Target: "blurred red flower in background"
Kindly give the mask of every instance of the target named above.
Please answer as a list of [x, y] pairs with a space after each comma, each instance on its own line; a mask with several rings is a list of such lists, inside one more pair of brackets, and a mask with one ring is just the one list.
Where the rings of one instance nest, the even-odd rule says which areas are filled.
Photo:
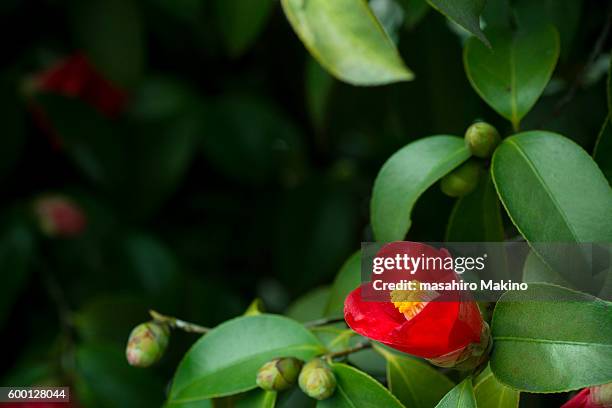
[[76, 54], [58, 62], [46, 70], [35, 75], [32, 82], [33, 90], [37, 92], [49, 92], [80, 99], [96, 109], [101, 113], [109, 117], [114, 117], [120, 114], [125, 107], [127, 100], [126, 92], [113, 84], [100, 73], [96, 69], [83, 54]]
[[[49, 68], [34, 75], [28, 82], [28, 92], [33, 94], [42, 93], [50, 93], [78, 99], [89, 105], [103, 115], [109, 118], [114, 118], [123, 112], [126, 106], [128, 97], [127, 93], [104, 77], [87, 58], [84, 54], [77, 53], [58, 62]], [[58, 148], [62, 146], [61, 136], [53, 128], [43, 107], [35, 101], [31, 102], [30, 108], [38, 124], [49, 136], [54, 147]]]
[[50, 237], [73, 237], [79, 235], [84, 231], [87, 223], [86, 217], [83, 211], [78, 205], [68, 198], [60, 195], [48, 195], [37, 199], [34, 204], [34, 208], [42, 233]]
[[[369, 291], [369, 287], [365, 284], [350, 293], [345, 302], [345, 320], [352, 329], [360, 334], [397, 350], [427, 359], [439, 366], [463, 368], [470, 368], [481, 363], [490, 347], [488, 326], [482, 319], [478, 306], [473, 300], [460, 300], [466, 294], [462, 293], [452, 295], [419, 293], [403, 294], [409, 291], [392, 291], [386, 295], [388, 301], [378, 301], [364, 300], [362, 296], [363, 290]], [[408, 242], [396, 242], [384, 246], [375, 256], [380, 257], [395, 257], [399, 255], [438, 257], [444, 258], [451, 256], [445, 249], [439, 250], [423, 244]], [[421, 282], [446, 282], [457, 277], [454, 272], [439, 270], [419, 270], [413, 275]], [[391, 281], [397, 282], [402, 274], [405, 279], [407, 272], [393, 269], [388, 271]]]

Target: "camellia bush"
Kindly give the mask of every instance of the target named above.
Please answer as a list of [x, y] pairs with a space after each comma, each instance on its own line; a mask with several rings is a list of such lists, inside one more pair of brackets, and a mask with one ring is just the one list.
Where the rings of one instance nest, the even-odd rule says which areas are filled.
[[[71, 403], [33, 403], [36, 407], [293, 408], [417, 408], [612, 407], [612, 64], [611, 60], [612, 3], [601, 0], [167, 0], [44, 0], [37, 18], [30, 2], [8, 1], [0, 7], [0, 18], [27, 46], [6, 45], [12, 65], [0, 72], [2, 128], [6, 135], [0, 154], [0, 180], [8, 198], [0, 209], [0, 266], [4, 279], [0, 294], [0, 322], [9, 350], [2, 386], [69, 386]], [[494, 300], [465, 296], [437, 301], [438, 292], [391, 290], [383, 301], [369, 301], [364, 294], [367, 243], [381, 245], [376, 255], [393, 257], [418, 252], [445, 257], [450, 243], [515, 244], [527, 250], [520, 264], [508, 262], [525, 290], [509, 290]], [[571, 251], [597, 248], [597, 290], [582, 290], [582, 270], [566, 266], [561, 248]], [[459, 271], [421, 270], [433, 280], [456, 281]]]
[[[472, 89], [511, 126], [504, 133], [478, 119], [462, 135], [436, 134], [409, 143], [392, 155], [381, 168], [372, 189], [370, 216], [373, 238], [380, 242], [399, 242], [382, 250], [409, 253], [411, 243], [402, 243], [411, 227], [413, 210], [422, 194], [439, 182], [442, 193], [457, 199], [444, 238], [449, 241], [502, 242], [509, 227], [517, 229], [519, 239], [531, 244], [534, 252], [524, 264], [523, 279], [530, 284], [526, 294], [506, 293], [495, 303], [480, 307], [475, 301], [431, 302], [393, 292], [387, 302], [368, 302], [361, 299], [359, 251], [347, 260], [329, 289], [308, 295], [294, 305], [294, 318], [266, 313], [256, 300], [243, 315], [209, 329], [152, 311], [152, 320], [133, 329], [126, 353], [131, 365], [147, 367], [161, 358], [174, 329], [203, 333], [178, 365], [168, 393], [167, 407], [249, 406], [388, 407], [517, 407], [523, 393], [547, 395], [582, 390], [563, 407], [612, 407], [612, 303], [557, 284], [564, 279], [555, 270], [551, 255], [534, 244], [546, 242], [579, 243], [612, 243], [611, 137], [608, 118], [603, 123], [593, 151], [587, 151], [568, 136], [544, 127], [523, 129], [523, 121], [545, 91], [555, 85], [550, 80], [575, 33], [568, 21], [578, 17], [578, 2], [503, 2], [430, 0], [429, 5], [449, 18], [451, 27], [464, 35], [463, 64]], [[393, 41], [394, 20], [400, 12], [414, 18], [429, 6], [417, 1], [403, 1], [404, 12], [391, 2], [352, 0], [281, 0], [287, 20], [313, 57], [333, 76], [356, 87], [420, 80], [403, 61]], [[556, 116], [576, 91], [573, 84], [551, 113]], [[600, 54], [610, 22], [609, 16], [592, 58]], [[547, 297], [547, 301], [527, 301], [529, 294]], [[567, 121], [579, 121], [580, 117], [567, 117]]]

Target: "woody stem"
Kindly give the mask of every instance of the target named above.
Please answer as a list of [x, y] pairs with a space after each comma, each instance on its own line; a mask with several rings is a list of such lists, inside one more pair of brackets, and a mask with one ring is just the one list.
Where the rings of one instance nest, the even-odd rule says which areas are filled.
[[171, 316], [167, 316], [153, 310], [148, 311], [155, 322], [165, 324], [172, 328], [181, 330], [186, 332], [204, 334], [210, 331], [212, 329], [193, 323], [184, 321]]
[[325, 318], [319, 319], [304, 323], [305, 326], [309, 328], [312, 327], [316, 327], [331, 324], [337, 323], [344, 322], [344, 317], [332, 317], [328, 318]]
[[346, 349], [335, 352], [329, 353], [324, 356], [325, 358], [330, 359], [341, 357], [366, 349], [373, 347], [371, 346], [373, 345], [369, 342], [362, 342], [351, 348]]

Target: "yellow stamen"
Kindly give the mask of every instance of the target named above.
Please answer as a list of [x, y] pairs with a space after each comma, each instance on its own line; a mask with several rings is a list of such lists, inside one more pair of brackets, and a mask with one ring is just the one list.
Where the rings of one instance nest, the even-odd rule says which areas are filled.
[[391, 301], [398, 310], [409, 320], [413, 318], [424, 309], [428, 303], [439, 295], [437, 292], [429, 290], [421, 290], [419, 281], [413, 281], [414, 283], [415, 290], [395, 290], [390, 293]]

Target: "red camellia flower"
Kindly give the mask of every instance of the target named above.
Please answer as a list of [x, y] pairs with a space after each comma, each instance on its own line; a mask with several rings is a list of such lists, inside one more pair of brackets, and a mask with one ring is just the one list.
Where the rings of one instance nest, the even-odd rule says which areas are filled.
[[612, 383], [604, 385], [583, 389], [570, 400], [560, 408], [612, 408]]
[[34, 91], [54, 93], [83, 100], [103, 114], [111, 118], [123, 112], [127, 99], [127, 94], [100, 74], [84, 55], [77, 54], [60, 61], [48, 69], [38, 74], [33, 78], [32, 85]]
[[[83, 54], [75, 54], [57, 63], [44, 71], [34, 75], [28, 83], [28, 91], [34, 93], [52, 93], [78, 99], [89, 105], [106, 117], [113, 118], [119, 115], [125, 108], [127, 101], [127, 95], [125, 91], [113, 84], [102, 75], [96, 69]], [[34, 101], [30, 106], [32, 112], [39, 125], [49, 136], [54, 147], [58, 148], [62, 146], [61, 136], [55, 132], [43, 108]]]
[[[380, 277], [386, 283], [396, 283], [408, 278], [415, 283], [424, 282], [451, 283], [459, 280], [452, 269], [442, 267], [442, 260], [453, 260], [447, 250], [439, 250], [423, 244], [408, 242], [397, 242], [386, 245], [376, 254], [376, 258], [401, 260], [410, 257], [423, 260], [413, 271], [395, 267], [386, 268], [383, 275], [372, 275], [372, 282], [364, 284], [350, 293], [345, 302], [344, 314], [347, 324], [357, 333], [401, 351], [427, 359], [437, 365], [446, 367], [471, 368], [481, 363], [486, 357], [491, 345], [488, 327], [481, 317], [477, 304], [463, 291], [399, 290], [382, 290], [373, 295], [373, 286], [381, 287], [383, 283], [371, 284]], [[428, 260], [440, 259], [440, 262], [433, 261], [428, 265], [424, 262]]]
[[34, 205], [34, 209], [42, 232], [49, 237], [73, 237], [82, 233], [86, 226], [86, 218], [81, 208], [69, 198], [57, 195], [45, 196], [37, 199]]

